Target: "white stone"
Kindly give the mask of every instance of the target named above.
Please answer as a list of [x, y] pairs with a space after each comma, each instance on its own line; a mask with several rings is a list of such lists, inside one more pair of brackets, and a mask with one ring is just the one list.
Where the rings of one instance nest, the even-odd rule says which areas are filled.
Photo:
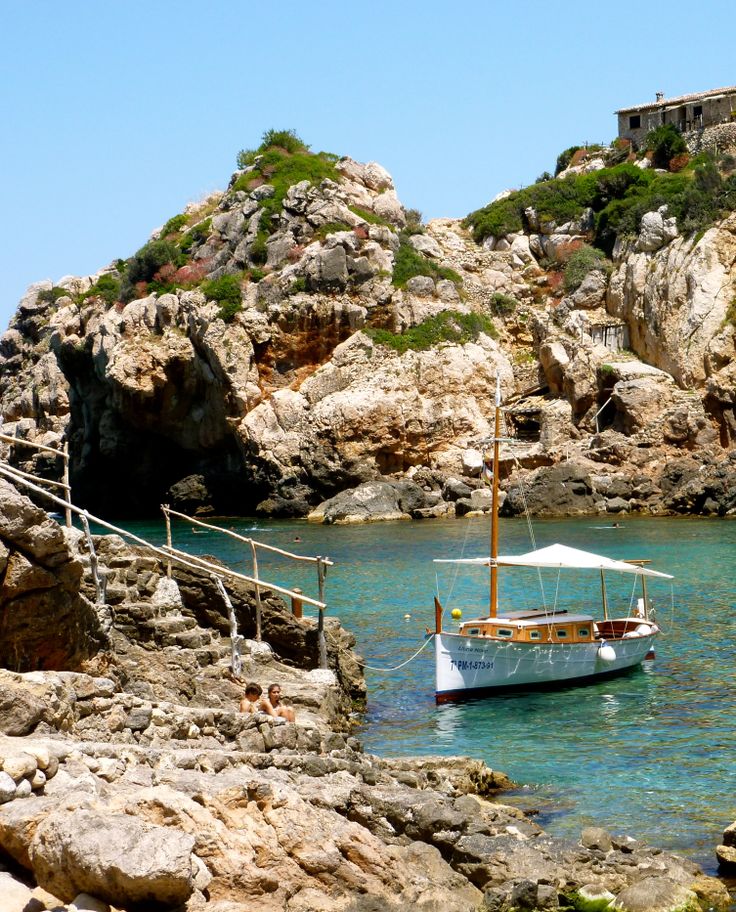
[[335, 674], [331, 669], [312, 669], [307, 673], [306, 677], [315, 684], [319, 684], [329, 686], [335, 685], [337, 681]]
[[27, 908], [32, 908], [33, 893], [26, 885], [16, 880], [8, 873], [4, 871], [0, 871], [0, 912], [22, 912]]
[[45, 771], [49, 766], [51, 762], [51, 757], [47, 745], [37, 744], [31, 744], [27, 745], [24, 745], [24, 751], [35, 758], [38, 768]]
[[479, 475], [483, 466], [483, 455], [481, 451], [474, 449], [468, 449], [463, 451], [461, 458], [463, 471], [465, 475], [473, 477]]
[[29, 753], [19, 753], [5, 758], [2, 765], [3, 771], [13, 778], [16, 783], [25, 777], [33, 775], [37, 768], [37, 763], [36, 758]]
[[652, 252], [664, 246], [678, 236], [678, 231], [675, 218], [666, 218], [667, 206], [662, 206], [655, 212], [648, 212], [642, 217], [640, 231], [637, 243], [637, 249], [646, 252]]
[[44, 787], [46, 783], [47, 779], [46, 775], [41, 769], [37, 769], [33, 776], [30, 780], [31, 788], [35, 791], [40, 789]]
[[179, 588], [175, 580], [162, 575], [159, 579], [151, 600], [152, 605], [165, 611], [180, 611], [183, 605]]
[[410, 244], [416, 250], [424, 255], [438, 259], [442, 257], [442, 251], [437, 241], [428, 235], [424, 234], [415, 234], [410, 237]]
[[15, 798], [19, 799], [29, 797], [32, 793], [31, 781], [28, 779], [22, 779], [16, 786]]
[[0, 803], [4, 803], [13, 799], [16, 794], [16, 784], [14, 779], [5, 772], [0, 772]]

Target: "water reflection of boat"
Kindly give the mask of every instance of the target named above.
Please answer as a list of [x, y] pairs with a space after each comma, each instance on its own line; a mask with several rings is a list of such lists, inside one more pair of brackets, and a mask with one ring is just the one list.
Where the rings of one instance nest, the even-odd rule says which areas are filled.
[[[490, 602], [488, 613], [463, 622], [457, 633], [442, 630], [443, 608], [435, 597], [435, 690], [437, 702], [513, 689], [521, 690], [593, 681], [622, 672], [639, 664], [650, 654], [653, 641], [659, 630], [651, 612], [645, 580], [651, 577], [672, 579], [669, 575], [645, 568], [646, 560], [622, 561], [557, 544], [515, 556], [501, 556], [498, 552], [498, 478], [501, 419], [500, 383], [497, 379], [493, 457], [490, 556], [438, 562], [490, 567]], [[559, 607], [557, 593], [554, 606], [523, 610], [512, 604], [499, 611], [498, 572], [502, 568], [525, 567], [593, 573], [600, 581], [600, 614], [572, 613]], [[634, 575], [641, 579], [641, 595], [628, 616], [609, 618], [605, 572]]]

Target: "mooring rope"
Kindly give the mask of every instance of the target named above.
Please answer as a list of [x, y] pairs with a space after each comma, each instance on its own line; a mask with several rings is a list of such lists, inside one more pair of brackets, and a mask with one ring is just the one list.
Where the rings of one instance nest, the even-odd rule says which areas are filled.
[[406, 660], [398, 665], [389, 667], [380, 667], [369, 665], [365, 661], [361, 661], [351, 652], [334, 640], [331, 635], [329, 637], [333, 646], [338, 650], [347, 654], [359, 667], [376, 672], [391, 672], [396, 671], [404, 667], [414, 660], [426, 647], [434, 638], [434, 633], [428, 635], [422, 644], [416, 652]]

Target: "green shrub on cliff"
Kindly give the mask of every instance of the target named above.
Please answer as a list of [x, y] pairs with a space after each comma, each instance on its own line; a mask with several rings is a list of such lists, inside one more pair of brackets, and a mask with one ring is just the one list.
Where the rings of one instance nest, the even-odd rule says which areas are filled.
[[203, 243], [209, 235], [211, 227], [211, 218], [208, 218], [203, 221], [195, 225], [180, 238], [179, 243], [179, 248], [184, 252], [189, 254], [193, 246]]
[[231, 322], [237, 312], [241, 311], [242, 303], [241, 285], [243, 274], [229, 274], [202, 284], [202, 290], [208, 300], [214, 300], [219, 306], [219, 316], [226, 322]]
[[167, 221], [161, 230], [160, 235], [161, 238], [165, 238], [172, 234], [179, 233], [182, 228], [187, 224], [187, 216], [183, 214], [178, 214]]
[[617, 236], [637, 234], [643, 215], [666, 204], [669, 215], [677, 218], [678, 227], [683, 234], [695, 233], [706, 228], [728, 212], [736, 210], [736, 174], [723, 178], [710, 156], [702, 155], [691, 161], [684, 170], [677, 173], [658, 173], [625, 163], [597, 171], [539, 183], [515, 192], [467, 215], [463, 224], [470, 229], [476, 242], [480, 243], [487, 237], [499, 237], [524, 230], [531, 232], [535, 229], [526, 210], [534, 210], [539, 221], [561, 224], [581, 217], [587, 208], [595, 215], [590, 239], [595, 246], [610, 254]]
[[69, 295], [69, 290], [54, 285], [51, 289], [42, 289], [38, 294], [36, 299], [37, 303], [55, 304], [59, 298]]
[[491, 296], [490, 305], [492, 312], [499, 316], [505, 317], [514, 313], [518, 305], [518, 301], [512, 296], [500, 292], [496, 292]]
[[272, 147], [279, 147], [289, 153], [308, 152], [310, 147], [302, 141], [293, 129], [277, 130], [272, 128], [264, 132], [260, 146], [254, 150], [241, 150], [236, 158], [238, 168], [243, 169], [252, 164], [257, 156]]
[[558, 155], [556, 162], [555, 175], [556, 175], [567, 168], [574, 154], [582, 147], [577, 144], [566, 149]]
[[120, 299], [126, 302], [132, 300], [137, 291], [144, 292], [142, 287], [156, 279], [156, 288], [147, 289], [161, 292], [172, 290], [173, 286], [166, 281], [161, 281], [158, 276], [163, 267], [170, 267], [169, 271], [173, 274], [177, 268], [184, 265], [186, 261], [186, 257], [174, 242], [161, 238], [156, 240], [150, 241], [141, 248], [128, 260], [121, 288]]
[[458, 273], [448, 267], [441, 267], [419, 252], [412, 246], [406, 233], [402, 232], [400, 236], [400, 245], [395, 257], [394, 268], [392, 282], [395, 287], [403, 288], [410, 279], [416, 276], [429, 276], [435, 280], [442, 279], [448, 279], [458, 285], [463, 283]]
[[681, 134], [673, 124], [664, 124], [648, 132], [645, 141], [645, 148], [652, 153], [652, 158], [655, 168], [667, 169], [672, 157], [687, 152], [687, 145]]
[[571, 253], [566, 263], [564, 271], [564, 288], [567, 293], [573, 292], [579, 287], [590, 272], [599, 271], [605, 274], [610, 273], [612, 266], [602, 251], [587, 245], [584, 245]]
[[100, 297], [109, 305], [111, 305], [121, 298], [121, 283], [110, 274], [102, 274], [96, 283], [91, 286], [89, 290], [84, 293], [83, 298], [96, 297]]
[[425, 320], [421, 323], [398, 334], [382, 328], [368, 328], [364, 331], [372, 338], [375, 343], [387, 346], [401, 353], [411, 350], [427, 350], [443, 342], [449, 342], [461, 344], [476, 340], [481, 333], [497, 339], [498, 333], [489, 317], [478, 313], [463, 313], [453, 310], [446, 310]]

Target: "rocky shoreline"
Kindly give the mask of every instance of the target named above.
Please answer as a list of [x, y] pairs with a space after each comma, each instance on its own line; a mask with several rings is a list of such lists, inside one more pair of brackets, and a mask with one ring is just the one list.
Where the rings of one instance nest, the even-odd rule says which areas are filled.
[[[577, 843], [550, 837], [526, 814], [502, 800], [508, 777], [471, 758], [383, 758], [364, 753], [350, 723], [366, 695], [353, 638], [334, 620], [327, 620], [328, 669], [319, 668], [315, 620], [296, 617], [278, 598], [263, 592], [263, 641], [255, 641], [254, 597], [247, 585], [227, 583], [243, 642], [241, 679], [232, 675], [230, 629], [224, 604], [210, 575], [179, 568], [169, 580], [159, 559], [112, 536], [93, 536], [98, 565], [107, 580], [106, 602], [96, 600], [86, 539], [61, 527], [8, 483], [0, 480], [0, 620], [3, 626], [0, 685], [0, 908], [5, 912], [75, 909], [176, 910], [183, 912], [359, 912], [442, 909], [450, 912], [613, 908], [630, 912], [727, 908], [731, 900], [723, 884], [686, 859], [595, 827], [586, 827]], [[295, 724], [236, 711], [245, 679], [279, 681], [296, 714]]]

